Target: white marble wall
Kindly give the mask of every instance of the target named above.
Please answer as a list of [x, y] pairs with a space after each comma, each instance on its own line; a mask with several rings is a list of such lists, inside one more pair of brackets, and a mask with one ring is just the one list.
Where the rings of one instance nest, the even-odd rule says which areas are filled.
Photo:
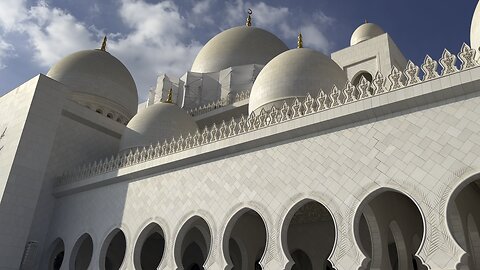
[[120, 228], [126, 233], [127, 249], [123, 269], [133, 269], [133, 247], [143, 228], [152, 222], [157, 222], [163, 229], [166, 239], [166, 250], [160, 269], [176, 269], [173, 250], [176, 236], [183, 224], [191, 217], [197, 215], [205, 219], [210, 228], [213, 242], [205, 269], [224, 269], [226, 262], [223, 256], [221, 241], [228, 221], [238, 211], [247, 206], [261, 215], [265, 222], [268, 236], [266, 252], [261, 262], [266, 270], [284, 269], [287, 259], [281, 245], [283, 221], [290, 209], [305, 198], [313, 199], [325, 205], [332, 214], [336, 224], [336, 245], [330, 259], [336, 269], [357, 269], [365, 258], [355, 241], [353, 224], [357, 208], [369, 194], [383, 188], [394, 189], [407, 195], [417, 204], [425, 222], [425, 236], [418, 256], [432, 269], [454, 269], [464, 253], [452, 238], [447, 226], [445, 215], [450, 194], [463, 182], [480, 173], [480, 99], [475, 92], [469, 95], [363, 121], [278, 143], [240, 152], [220, 158], [169, 170], [140, 179], [135, 179], [76, 193], [58, 198], [48, 238], [51, 244], [58, 236], [65, 241], [65, 261], [61, 269], [66, 269], [75, 240], [86, 232], [92, 235], [94, 243], [94, 255], [90, 269], [98, 269], [100, 249], [105, 238], [114, 228]]

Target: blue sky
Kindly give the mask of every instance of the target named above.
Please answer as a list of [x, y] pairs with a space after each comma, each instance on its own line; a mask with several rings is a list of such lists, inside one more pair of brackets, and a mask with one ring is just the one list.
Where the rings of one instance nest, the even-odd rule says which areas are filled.
[[130, 69], [138, 87], [140, 98], [144, 99], [149, 88], [154, 86], [158, 75], [164, 73], [173, 76], [179, 76], [189, 69], [195, 56], [201, 48], [212, 36], [229, 27], [245, 24], [245, 9], [253, 8], [253, 24], [273, 32], [291, 47], [295, 46], [298, 30], [303, 32], [305, 46], [329, 53], [348, 46], [351, 34], [365, 19], [378, 24], [391, 35], [406, 57], [419, 65], [427, 54], [439, 59], [444, 47], [457, 54], [463, 42], [469, 43], [470, 23], [477, 1], [415, 0], [394, 1], [390, 0], [318, 0], [314, 1], [300, 0], [293, 1], [197, 0], [171, 1], [137, 0], [0, 0], [0, 96], [39, 73], [45, 73], [56, 61], [74, 51], [98, 47], [104, 33], [109, 37], [109, 51], [123, 62]]

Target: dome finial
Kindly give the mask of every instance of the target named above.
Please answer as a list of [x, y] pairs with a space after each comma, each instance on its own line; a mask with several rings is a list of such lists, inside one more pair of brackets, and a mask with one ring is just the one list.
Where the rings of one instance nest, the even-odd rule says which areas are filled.
[[300, 31], [297, 39], [297, 48], [303, 48], [303, 37]]
[[107, 40], [107, 36], [105, 35], [103, 39], [102, 44], [100, 50], [105, 51], [106, 51]]
[[170, 88], [168, 93], [168, 97], [167, 98], [163, 103], [173, 103], [173, 92], [172, 88]]
[[368, 22], [367, 18], [366, 20], [365, 18], [364, 23], [367, 24]]
[[252, 24], [252, 18], [251, 16], [253, 13], [252, 9], [249, 8], [247, 12], [248, 14], [248, 16], [246, 20], [246, 26], [250, 27]]

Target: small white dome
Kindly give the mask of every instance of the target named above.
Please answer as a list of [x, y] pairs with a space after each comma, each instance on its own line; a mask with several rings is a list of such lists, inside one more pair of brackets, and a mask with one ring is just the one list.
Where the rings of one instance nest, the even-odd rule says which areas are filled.
[[385, 33], [383, 29], [379, 26], [375, 24], [371, 23], [364, 23], [357, 28], [352, 35], [350, 44], [352, 46], [362, 42], [380, 35]]
[[202, 48], [194, 61], [191, 70], [192, 72], [205, 73], [216, 72], [231, 67], [250, 64], [259, 64], [264, 65], [279, 54], [289, 49], [281, 40], [271, 33], [260, 28], [244, 26], [239, 26], [224, 31], [214, 37]]
[[301, 98], [306, 96], [308, 93], [316, 95], [321, 88], [327, 95], [335, 84], [338, 87], [343, 87], [347, 81], [347, 77], [345, 73], [333, 60], [321, 53], [311, 49], [305, 48], [296, 48], [283, 53], [271, 60], [262, 70], [255, 81], [250, 95], [249, 106], [249, 113], [263, 109], [269, 110], [273, 104], [279, 108], [285, 100], [288, 102], [297, 97]]
[[472, 19], [470, 36], [471, 42], [471, 48], [478, 50], [479, 50], [480, 46], [480, 3], [479, 1], [476, 8]]
[[136, 114], [138, 105], [138, 95], [135, 83], [128, 69], [116, 58], [106, 51], [96, 49], [80, 51], [69, 55], [59, 61], [48, 71], [47, 76], [55, 80], [68, 86], [73, 89], [73, 99], [79, 101], [91, 101], [105, 107], [118, 112], [122, 114], [129, 119]]
[[141, 111], [130, 120], [125, 130], [120, 143], [120, 152], [132, 148], [147, 146], [158, 142], [163, 143], [164, 140], [170, 141], [173, 137], [177, 138], [181, 135], [185, 136], [189, 133], [193, 134], [197, 131], [198, 127], [192, 117], [185, 111], [174, 104], [170, 103], [156, 103]]

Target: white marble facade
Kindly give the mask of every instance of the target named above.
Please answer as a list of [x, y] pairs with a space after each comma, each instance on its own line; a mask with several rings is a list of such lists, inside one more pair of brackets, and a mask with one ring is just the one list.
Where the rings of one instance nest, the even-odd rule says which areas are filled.
[[[112, 71], [101, 78], [102, 96], [87, 103], [77, 97], [92, 94], [88, 62], [72, 61], [76, 76], [64, 72], [58, 80], [44, 75], [39, 75], [0, 98], [0, 156], [0, 269], [163, 269], [308, 270], [395, 269], [480, 270], [480, 67], [477, 50], [463, 43], [457, 55], [446, 50], [441, 57], [426, 56], [424, 63], [408, 62], [390, 37], [376, 26], [362, 25], [352, 38], [352, 46], [332, 54], [333, 62], [316, 52], [309, 52], [318, 67], [346, 84], [326, 86], [324, 81], [310, 80], [308, 73], [276, 66], [273, 59], [287, 53], [295, 59], [303, 53], [301, 39], [297, 49], [284, 52], [281, 41], [249, 25], [235, 28], [222, 43], [243, 38], [276, 43], [276, 50], [246, 57], [225, 58], [212, 64], [198, 60], [190, 72], [178, 80], [162, 75], [148, 101], [135, 116], [134, 101], [112, 98], [115, 75], [124, 72], [123, 65], [103, 49], [81, 54], [99, 55], [108, 62]], [[283, 91], [267, 85], [269, 80], [277, 84], [285, 78], [293, 80], [301, 78], [303, 89]], [[280, 91], [266, 94], [272, 98], [252, 109], [247, 107], [258, 94], [254, 91]], [[215, 46], [210, 44], [204, 55], [215, 58]], [[76, 82], [74, 87], [63, 81], [65, 77]], [[121, 90], [135, 97], [132, 87]], [[256, 76], [262, 77], [262, 85], [255, 85]], [[225, 101], [231, 92], [239, 95]]]

